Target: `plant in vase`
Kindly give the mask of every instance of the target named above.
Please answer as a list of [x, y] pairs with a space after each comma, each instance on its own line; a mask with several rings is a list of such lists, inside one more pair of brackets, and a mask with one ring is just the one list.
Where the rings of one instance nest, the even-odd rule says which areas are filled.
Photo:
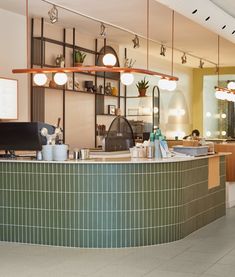
[[149, 86], [149, 81], [146, 81], [144, 77], [144, 79], [140, 81], [136, 84], [137, 89], [138, 88], [140, 98], [141, 97], [146, 96], [146, 92]]
[[86, 54], [78, 50], [75, 50], [73, 54], [74, 61], [74, 65], [77, 66], [82, 66], [83, 63], [86, 57]]

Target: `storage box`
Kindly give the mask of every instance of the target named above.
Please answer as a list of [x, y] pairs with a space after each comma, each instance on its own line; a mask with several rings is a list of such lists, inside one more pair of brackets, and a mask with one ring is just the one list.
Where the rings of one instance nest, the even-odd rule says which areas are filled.
[[176, 152], [187, 155], [194, 156], [198, 156], [207, 155], [208, 153], [208, 146], [198, 146], [196, 147], [184, 146], [178, 145], [180, 146], [173, 146], [174, 153], [175, 152]]

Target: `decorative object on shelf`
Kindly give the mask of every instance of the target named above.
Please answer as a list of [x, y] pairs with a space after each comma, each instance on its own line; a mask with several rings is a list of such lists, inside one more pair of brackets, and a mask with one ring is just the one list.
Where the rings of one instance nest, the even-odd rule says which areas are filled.
[[118, 96], [118, 91], [117, 87], [114, 87], [113, 85], [111, 92], [112, 96]]
[[84, 86], [87, 92], [93, 92], [93, 81], [84, 81]]
[[134, 65], [136, 61], [137, 60], [133, 60], [131, 57], [131, 59], [127, 58], [125, 58], [124, 63], [124, 67], [132, 68]]
[[68, 78], [67, 86], [66, 86], [68, 90], [72, 90], [73, 88], [73, 79], [71, 76], [69, 77]]
[[101, 85], [99, 85], [99, 90], [98, 91], [101, 95], [103, 92], [103, 86]]
[[115, 111], [115, 115], [117, 116], [121, 116], [121, 109], [120, 108], [116, 108]]
[[58, 87], [54, 80], [50, 80], [49, 85], [50, 88], [58, 88]]
[[82, 66], [83, 63], [86, 57], [86, 54], [78, 50], [75, 50], [73, 54], [75, 68], [76, 67]]
[[58, 54], [55, 60], [55, 65], [58, 67], [64, 67], [65, 65], [65, 59], [61, 53], [59, 56]]
[[104, 94], [108, 95], [112, 95], [112, 89], [111, 84], [109, 81], [105, 87]]
[[146, 81], [144, 77], [144, 79], [140, 81], [136, 84], [136, 88], [137, 87], [139, 92], [139, 96], [142, 97], [146, 96], [146, 92], [149, 86], [149, 81]]
[[115, 105], [108, 105], [108, 114], [111, 115], [115, 115], [115, 111], [116, 107]]

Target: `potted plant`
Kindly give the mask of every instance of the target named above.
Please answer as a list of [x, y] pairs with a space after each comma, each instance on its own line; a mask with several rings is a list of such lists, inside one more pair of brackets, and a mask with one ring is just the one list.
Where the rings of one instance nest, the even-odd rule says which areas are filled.
[[142, 97], [146, 95], [146, 92], [149, 86], [149, 81], [146, 81], [144, 77], [144, 79], [140, 81], [136, 84], [136, 88], [137, 87], [139, 92], [139, 96]]
[[78, 50], [75, 50], [73, 55], [74, 59], [74, 65], [77, 66], [81, 66], [83, 63], [86, 57], [86, 54]]

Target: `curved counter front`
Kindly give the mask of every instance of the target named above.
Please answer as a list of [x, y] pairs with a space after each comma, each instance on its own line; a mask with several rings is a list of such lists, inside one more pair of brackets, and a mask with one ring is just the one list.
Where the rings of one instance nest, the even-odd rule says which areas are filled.
[[[128, 160], [118, 161], [60, 162], [49, 162], [6, 160], [0, 160], [0, 240], [5, 241], [74, 247], [105, 248], [130, 247], [152, 245], [174, 241], [182, 238], [194, 231], [225, 214], [225, 159], [223, 155], [219, 156], [215, 155], [211, 157], [175, 159], [156, 161], [132, 161]], [[217, 159], [219, 173], [219, 179], [213, 188], [208, 188], [208, 180], [210, 173], [210, 159]]]

